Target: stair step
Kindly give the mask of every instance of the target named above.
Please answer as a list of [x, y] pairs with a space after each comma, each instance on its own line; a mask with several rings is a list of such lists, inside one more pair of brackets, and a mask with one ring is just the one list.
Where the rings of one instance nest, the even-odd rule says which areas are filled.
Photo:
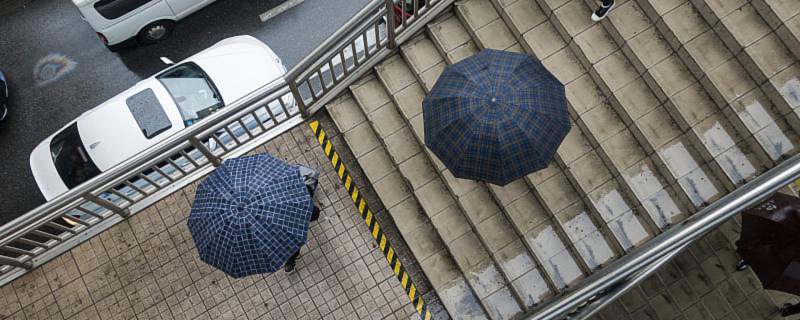
[[[518, 293], [508, 286], [513, 283], [507, 276], [508, 271], [499, 256], [500, 249], [512, 249], [505, 246], [516, 240], [512, 237], [502, 237], [507, 234], [494, 232], [502, 226], [502, 222], [492, 217], [474, 216], [486, 213], [475, 206], [467, 207], [453, 197], [438, 174], [441, 169], [436, 167], [429, 159], [416, 137], [415, 132], [401, 113], [401, 109], [388, 95], [393, 89], [396, 94], [406, 88], [399, 85], [417, 86], [416, 79], [405, 66], [399, 55], [387, 59], [375, 68], [378, 78], [370, 77], [353, 86], [352, 91], [357, 101], [374, 102], [369, 98], [380, 90], [381, 102], [386, 101], [380, 108], [370, 108], [365, 105], [364, 110], [374, 110], [365, 116], [376, 132], [381, 135], [387, 151], [392, 161], [398, 168], [402, 179], [406, 181], [419, 205], [432, 220], [439, 215], [446, 214], [449, 219], [460, 216], [466, 218], [468, 228], [459, 227], [457, 231], [466, 231], [461, 234], [447, 230], [452, 226], [446, 225], [439, 225], [435, 228], [448, 237], [442, 236], [451, 253], [489, 315], [494, 319], [508, 319], [521, 312], [522, 308], [517, 302]], [[362, 85], [370, 90], [361, 89]], [[404, 81], [410, 77], [413, 81]]]
[[[522, 181], [516, 181], [505, 187], [500, 187], [489, 184], [489, 188], [497, 201], [501, 205], [503, 212], [507, 214], [515, 230], [524, 238], [539, 264], [543, 267], [555, 289], [561, 289], [576, 282], [583, 277], [582, 271], [562, 241], [560, 237], [550, 238], [542, 238], [538, 236], [542, 230], [561, 230], [556, 222], [541, 209], [539, 202]], [[448, 62], [453, 63], [459, 61], [455, 59], [447, 59], [448, 56], [454, 56], [451, 52], [462, 51], [464, 47], [475, 47], [471, 40], [461, 43], [457, 46], [449, 46], [438, 42], [437, 38], [449, 34], [467, 34], [457, 17], [449, 15], [429, 25], [428, 32], [431, 40]], [[558, 255], [539, 256], [534, 248], [545, 244], [563, 249], [558, 251]], [[448, 181], [456, 196], [462, 197], [459, 190], [466, 180], [451, 178]], [[419, 73], [425, 71], [415, 65], [413, 61], [409, 61], [409, 67]], [[401, 50], [406, 51], [418, 50], [423, 47], [405, 46]], [[448, 171], [444, 171], [445, 177], [453, 177]], [[421, 104], [422, 96], [416, 103]], [[534, 229], [541, 226], [546, 226], [538, 230]], [[449, 48], [450, 52], [441, 52]], [[474, 181], [468, 184], [475, 185]], [[516, 188], [518, 191], [509, 191]], [[424, 140], [424, 136], [419, 138]]]
[[[483, 185], [472, 181], [454, 178], [447, 168], [438, 170], [442, 178], [458, 204], [464, 211], [469, 221], [475, 228], [497, 263], [525, 306], [529, 308], [552, 295], [547, 283], [536, 268], [534, 259], [517, 236], [506, 231], [511, 229], [511, 224], [495, 203], [488, 191]], [[421, 36], [402, 47], [401, 52], [407, 63], [397, 59], [392, 62], [398, 65], [404, 64], [420, 78], [442, 58], [431, 41], [423, 36]], [[421, 111], [423, 96], [421, 86], [412, 84], [416, 89], [405, 88], [391, 95], [400, 110], [412, 109]], [[417, 112], [402, 112], [407, 122], [413, 126], [423, 116]], [[424, 145], [424, 130], [415, 130], [417, 140], [420, 145]], [[378, 69], [377, 73], [380, 79], [390, 77], [394, 74]], [[425, 148], [428, 157], [435, 160], [435, 155]], [[439, 56], [438, 60], [429, 56]]]
[[[596, 227], [597, 221], [591, 221], [583, 226], [591, 228], [589, 232], [582, 233], [578, 232], [567, 233], [566, 226], [574, 226], [580, 220], [573, 220], [579, 213], [573, 213], [573, 215], [561, 220], [556, 219], [561, 233], [566, 235], [571, 239], [573, 249], [577, 251], [583, 258], [581, 264], [584, 270], [592, 270], [616, 257], [617, 253], [621, 251], [612, 249], [613, 241], [609, 242], [606, 238], [605, 234], [611, 234], [607, 227], [603, 233]], [[463, 19], [471, 19], [471, 25], [477, 26], [481, 23], [486, 23], [483, 28], [492, 25], [492, 21], [487, 22], [486, 19], [477, 18], [468, 16], [472, 12], [481, 12], [478, 10], [494, 10], [491, 5], [482, 4], [472, 7], [473, 3], [469, 1], [459, 2], [459, 4], [456, 8], [457, 12], [463, 9], [465, 9], [457, 15]], [[492, 34], [485, 34], [478, 32], [472, 32], [473, 35], [478, 38], [486, 36], [492, 37]], [[570, 189], [569, 192], [580, 198], [575, 189]], [[499, 21], [499, 15], [489, 15]], [[560, 209], [550, 211], [551, 213], [561, 211]], [[517, 47], [516, 42], [509, 47]], [[592, 250], [598, 254], [592, 255]], [[583, 215], [579, 217], [588, 217], [588, 215]], [[575, 231], [574, 227], [568, 231]], [[573, 245], [578, 243], [580, 247]], [[557, 219], [560, 216], [554, 215]], [[604, 223], [601, 227], [606, 227]], [[594, 217], [599, 216], [595, 214]]]
[[[611, 221], [608, 217], [617, 218], [612, 214], [621, 212], [623, 220], [618, 218], [615, 222], [619, 223], [623, 221], [632, 222], [633, 212], [643, 210], [649, 214], [651, 229], [663, 229], [685, 217], [686, 198], [682, 199], [676, 196], [675, 187], [665, 183], [654, 170], [654, 162], [644, 159], [644, 152], [608, 106], [591, 108], [601, 104], [605, 98], [590, 76], [584, 74], [566, 85], [567, 95], [572, 111], [579, 119], [579, 126], [584, 127], [583, 131], [591, 133], [588, 137], [595, 140], [593, 144], [598, 144], [597, 140], [601, 140], [598, 151], [577, 164], [587, 168], [603, 168], [603, 163], [596, 167], [598, 156], [602, 157], [604, 163], [608, 164], [609, 170], [602, 170], [597, 174], [575, 174], [574, 179], [588, 185], [582, 187], [590, 191], [589, 202], [600, 211], [605, 221]], [[572, 132], [559, 150], [559, 156], [569, 166], [577, 151], [568, 151]], [[537, 49], [533, 49], [536, 45], [527, 46], [529, 51], [543, 50], [549, 54], [562, 48], [564, 41], [558, 36], [550, 42], [555, 44], [555, 49], [551, 50], [540, 43]], [[610, 175], [622, 177], [603, 184], [601, 189], [592, 192], [598, 185], [593, 186], [589, 183], [598, 176], [605, 177]], [[609, 51], [601, 45], [593, 50], [595, 58], [587, 58], [595, 62], [609, 55]], [[541, 30], [555, 30], [557, 27], [547, 27], [547, 22], [531, 28], [531, 33]], [[642, 234], [647, 229], [641, 226], [649, 223], [636, 222], [631, 228]], [[595, 25], [587, 28], [581, 35], [588, 33], [602, 36]], [[587, 44], [595, 44], [587, 38], [576, 38], [575, 42], [582, 41]], [[561, 7], [562, 12], [575, 7], [569, 4]], [[590, 152], [585, 143], [578, 143], [578, 147]], [[524, 1], [526, 6], [537, 6], [531, 1]], [[539, 7], [526, 9], [530, 12], [540, 11]], [[640, 99], [634, 99], [632, 104], [639, 106]], [[643, 155], [639, 158], [628, 156], [637, 153]], [[631, 186], [642, 188], [646, 183], [648, 188], [637, 190]], [[632, 196], [638, 201], [625, 200]], [[569, 50], [561, 50], [566, 52], [564, 56], [570, 55]], [[630, 203], [636, 203], [636, 208], [631, 207]], [[649, 238], [645, 236], [638, 240], [642, 241]], [[523, 41], [528, 40], [523, 33]], [[659, 102], [653, 98], [655, 106]], [[579, 171], [569, 170], [573, 173], [580, 173]], [[610, 211], [605, 208], [615, 208]]]
[[[702, 34], [684, 43], [673, 43], [682, 59], [712, 96], [719, 107], [740, 131], [753, 135], [773, 162], [797, 153], [797, 146], [790, 142], [795, 138], [798, 119], [795, 115], [786, 117], [793, 111], [780, 95], [775, 86], [766, 83], [759, 88], [757, 84], [766, 81], [765, 74], [760, 73], [758, 67], [743, 67], [770, 62], [761, 60], [761, 57], [780, 55], [781, 46], [772, 33], [758, 41], [758, 46], [753, 45], [737, 56], [738, 62], [716, 34], [700, 19], [686, 19], [682, 17], [699, 15], [691, 5], [680, 6], [681, 11], [674, 13], [670, 12], [669, 17], [680, 17], [675, 21], [663, 25], [662, 29], [670, 38], [672, 33], [682, 32], [686, 25], [693, 24], [698, 25], [692, 29], [702, 30]], [[793, 62], [789, 60], [780, 66], [773, 64], [769, 67], [778, 70], [788, 67]], [[750, 70], [749, 75], [762, 79], [755, 82], [749, 78], [745, 69]], [[765, 51], [754, 55], [750, 49]], [[749, 57], [758, 57], [758, 63]], [[769, 91], [769, 95], [765, 94], [761, 89]], [[789, 55], [783, 54], [783, 61]], [[764, 43], [767, 47], [758, 47]], [[780, 102], [774, 106], [773, 101]]]
[[370, 128], [366, 118], [354, 99], [348, 95], [344, 95], [326, 106], [339, 131], [343, 134], [359, 164], [363, 169], [379, 197], [387, 208], [396, 225], [407, 241], [409, 247], [448, 311], [454, 318], [477, 319], [485, 319], [484, 311], [456, 263], [451, 257], [445, 244], [437, 235], [437, 220], [430, 220], [410, 193], [384, 147], [377, 143], [377, 136]]

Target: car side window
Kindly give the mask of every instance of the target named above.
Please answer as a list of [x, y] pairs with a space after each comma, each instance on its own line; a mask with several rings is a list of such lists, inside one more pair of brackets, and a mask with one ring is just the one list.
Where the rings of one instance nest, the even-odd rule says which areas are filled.
[[152, 90], [148, 88], [131, 96], [126, 99], [126, 103], [130, 111], [144, 136], [149, 139], [171, 128], [172, 124], [158, 99]]
[[105, 19], [113, 20], [118, 18], [154, 0], [101, 0], [94, 3], [94, 7]]

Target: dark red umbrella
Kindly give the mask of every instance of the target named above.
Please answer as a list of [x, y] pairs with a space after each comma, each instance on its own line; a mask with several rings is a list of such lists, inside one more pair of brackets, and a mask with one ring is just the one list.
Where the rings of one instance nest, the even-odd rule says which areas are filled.
[[800, 198], [777, 193], [758, 206], [745, 211], [742, 216], [742, 229], [741, 236], [737, 244], [737, 251], [753, 270], [765, 288], [800, 295], [800, 244], [800, 202]]

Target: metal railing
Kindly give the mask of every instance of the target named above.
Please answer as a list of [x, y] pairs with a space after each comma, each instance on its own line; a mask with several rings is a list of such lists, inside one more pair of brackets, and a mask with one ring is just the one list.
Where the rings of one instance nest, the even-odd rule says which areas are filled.
[[132, 215], [210, 172], [226, 158], [240, 156], [302, 122], [302, 118], [316, 112], [393, 51], [396, 45], [405, 42], [451, 4], [455, 0], [374, 0], [337, 30], [308, 56], [287, 72], [284, 76], [238, 100], [205, 119], [173, 135], [122, 163], [0, 227], [0, 287], [7, 283]]
[[559, 298], [550, 301], [524, 317], [524, 319], [585, 319], [651, 275], [662, 265], [707, 233], [715, 229], [742, 211], [765, 200], [780, 189], [800, 178], [800, 155], [795, 155], [673, 227], [583, 280], [576, 286], [563, 293]]

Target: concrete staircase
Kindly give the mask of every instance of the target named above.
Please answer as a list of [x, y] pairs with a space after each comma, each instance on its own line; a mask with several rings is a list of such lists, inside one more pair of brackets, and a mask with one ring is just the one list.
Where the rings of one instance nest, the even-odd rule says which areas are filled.
[[[431, 22], [423, 33], [407, 43], [326, 108], [453, 319], [510, 319], [531, 309], [751, 179], [800, 149], [800, 0], [619, 0], [610, 17], [597, 25], [588, 18], [596, 4], [591, 0], [465, 0], [456, 3], [452, 11]], [[537, 57], [565, 85], [573, 126], [552, 165], [504, 187], [456, 178], [425, 146], [421, 102], [445, 67], [486, 48], [523, 52]]]

